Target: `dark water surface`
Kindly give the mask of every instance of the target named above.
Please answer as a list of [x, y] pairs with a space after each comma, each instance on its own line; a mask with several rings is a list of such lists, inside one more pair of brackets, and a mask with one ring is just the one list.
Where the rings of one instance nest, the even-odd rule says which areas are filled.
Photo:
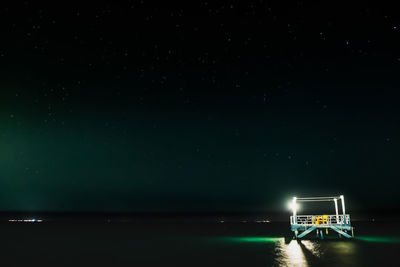
[[356, 223], [356, 238], [352, 240], [305, 240], [298, 242], [284, 237], [290, 234], [289, 225], [285, 223], [163, 223], [151, 222], [129, 223], [76, 223], [67, 223], [15, 224], [6, 223], [0, 224], [1, 252], [1, 266], [400, 266], [400, 241], [399, 224], [389, 223]]

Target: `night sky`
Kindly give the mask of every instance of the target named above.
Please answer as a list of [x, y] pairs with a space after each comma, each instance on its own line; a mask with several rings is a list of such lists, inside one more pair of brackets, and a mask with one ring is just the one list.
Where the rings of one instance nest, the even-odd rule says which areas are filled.
[[1, 3], [0, 15], [0, 211], [184, 212], [255, 211], [263, 212], [285, 210], [288, 198], [293, 197], [345, 194], [349, 211], [389, 208], [397, 205], [396, 195], [399, 191], [400, 141], [400, 78], [400, 17], [396, 8], [373, 1], [269, 1], [257, 0], [157, 2], [153, 1], [101, 1], [92, 2], [54, 1], [50, 2], [32, 1]]

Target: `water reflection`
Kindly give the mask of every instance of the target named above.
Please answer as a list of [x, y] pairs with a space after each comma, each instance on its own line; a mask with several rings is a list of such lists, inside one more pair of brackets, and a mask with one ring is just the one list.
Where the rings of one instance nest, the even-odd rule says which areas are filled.
[[296, 240], [292, 240], [287, 244], [286, 244], [284, 239], [281, 239], [279, 243], [277, 244], [276, 249], [277, 255], [276, 260], [279, 266], [308, 266], [308, 263], [306, 258], [300, 245]]
[[266, 255], [272, 255], [272, 262], [274, 266], [323, 266], [327, 265], [338, 266], [365, 266], [362, 261], [362, 251], [360, 245], [363, 242], [358, 242], [354, 240], [341, 239], [333, 240], [290, 240], [280, 237], [272, 237], [264, 236], [262, 237], [250, 236], [232, 237], [219, 237], [218, 241], [240, 243], [252, 249], [257, 250], [254, 246], [262, 246], [267, 250]]
[[314, 241], [306, 240], [303, 240], [299, 241], [300, 248], [301, 246], [305, 254], [310, 253], [312, 254], [312, 256], [319, 258], [321, 257], [323, 253], [323, 249], [321, 247], [321, 243]]
[[347, 265], [356, 265], [358, 261], [356, 255], [356, 248], [354, 243], [339, 240], [331, 241], [301, 240], [292, 240], [287, 243], [283, 239], [276, 243], [275, 260], [277, 266], [317, 266], [322, 265], [327, 262], [338, 266]]

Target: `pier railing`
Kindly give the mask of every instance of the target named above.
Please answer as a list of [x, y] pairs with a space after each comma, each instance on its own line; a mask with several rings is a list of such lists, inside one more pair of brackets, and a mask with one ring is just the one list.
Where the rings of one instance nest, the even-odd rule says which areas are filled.
[[350, 225], [350, 217], [347, 213], [346, 215], [298, 215], [294, 217], [292, 216], [290, 217], [290, 221], [291, 225], [302, 225], [306, 226], [325, 225]]

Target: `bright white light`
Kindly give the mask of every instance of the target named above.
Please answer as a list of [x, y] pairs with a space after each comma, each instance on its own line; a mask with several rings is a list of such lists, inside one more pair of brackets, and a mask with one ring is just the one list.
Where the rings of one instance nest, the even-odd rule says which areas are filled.
[[299, 203], [293, 201], [289, 201], [287, 204], [287, 208], [292, 211], [294, 210], [298, 211], [300, 208], [300, 207]]

